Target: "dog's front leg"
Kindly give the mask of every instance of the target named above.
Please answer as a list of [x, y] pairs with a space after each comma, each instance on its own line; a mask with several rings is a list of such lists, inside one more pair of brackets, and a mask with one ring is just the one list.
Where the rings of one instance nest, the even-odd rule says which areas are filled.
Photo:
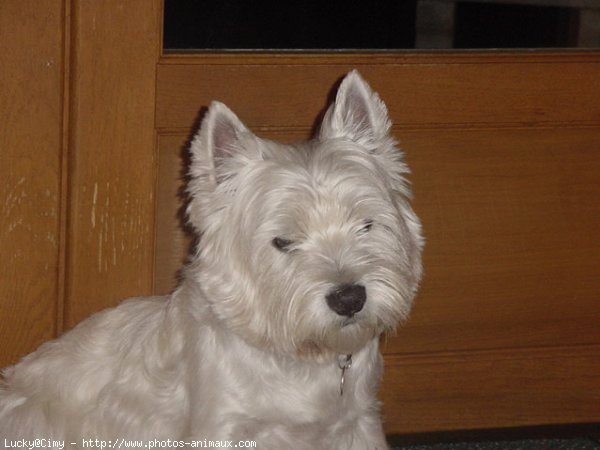
[[389, 448], [379, 418], [375, 418], [367, 416], [362, 416], [358, 421], [348, 438], [348, 444], [345, 448], [349, 450], [389, 450]]

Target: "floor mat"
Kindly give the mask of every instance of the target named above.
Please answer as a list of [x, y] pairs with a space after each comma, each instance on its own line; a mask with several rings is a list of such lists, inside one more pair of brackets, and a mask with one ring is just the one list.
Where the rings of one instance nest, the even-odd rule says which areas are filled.
[[393, 450], [595, 450], [600, 449], [600, 442], [590, 439], [580, 438], [582, 439], [542, 439], [530, 440], [508, 441], [482, 442], [472, 442], [420, 445], [398, 446], [392, 447]]

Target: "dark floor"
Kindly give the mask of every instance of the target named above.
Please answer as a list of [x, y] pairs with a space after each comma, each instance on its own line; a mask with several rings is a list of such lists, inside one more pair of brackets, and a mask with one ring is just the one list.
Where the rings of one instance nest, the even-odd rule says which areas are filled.
[[600, 423], [589, 423], [587, 424], [575, 424], [483, 430], [459, 431], [390, 436], [388, 437], [392, 450], [600, 450]]
[[572, 438], [570, 439], [533, 439], [513, 441], [462, 442], [448, 443], [444, 444], [414, 445], [394, 446], [392, 450], [591, 450], [600, 449], [600, 441], [589, 438]]

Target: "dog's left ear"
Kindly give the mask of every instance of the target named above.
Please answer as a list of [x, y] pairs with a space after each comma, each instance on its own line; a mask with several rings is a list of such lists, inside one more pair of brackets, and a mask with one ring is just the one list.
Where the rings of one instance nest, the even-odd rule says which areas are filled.
[[345, 137], [361, 144], [370, 149], [376, 149], [381, 140], [389, 135], [391, 124], [386, 106], [380, 99], [377, 93], [373, 91], [356, 70], [352, 70], [343, 80], [338, 90], [335, 101], [329, 108], [324, 117], [319, 136], [322, 139]]

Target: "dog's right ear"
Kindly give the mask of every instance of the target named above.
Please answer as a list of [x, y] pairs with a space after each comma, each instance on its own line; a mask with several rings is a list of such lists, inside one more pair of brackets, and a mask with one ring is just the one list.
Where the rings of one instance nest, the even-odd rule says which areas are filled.
[[226, 161], [237, 156], [242, 156], [244, 148], [242, 141], [253, 135], [248, 129], [232, 111], [222, 103], [214, 101], [210, 106], [202, 122], [200, 129], [192, 140], [190, 148], [192, 157], [191, 174], [192, 178], [197, 179], [201, 182], [206, 184], [205, 189], [213, 189], [225, 179], [229, 177]]
[[219, 102], [212, 102], [202, 121], [200, 128], [190, 143], [191, 161], [187, 191], [189, 195], [189, 202], [187, 206], [187, 215], [191, 224], [201, 232], [206, 224], [204, 220], [215, 207], [210, 205], [213, 194], [219, 191], [220, 196], [217, 202], [221, 207], [226, 199], [237, 190], [237, 174], [252, 160], [257, 158], [257, 151], [256, 138], [252, 133], [228, 107]]

